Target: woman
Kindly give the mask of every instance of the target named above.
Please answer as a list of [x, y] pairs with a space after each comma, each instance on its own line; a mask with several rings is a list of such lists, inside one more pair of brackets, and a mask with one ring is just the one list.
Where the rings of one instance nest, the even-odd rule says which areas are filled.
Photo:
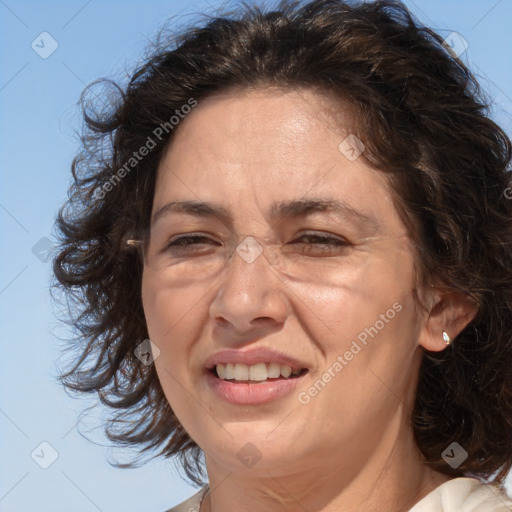
[[[103, 403], [119, 411], [106, 428], [111, 439], [177, 458], [191, 481], [202, 487], [196, 495], [170, 511], [280, 510], [417, 512], [504, 511], [512, 506], [501, 486], [512, 464], [512, 356], [512, 202], [508, 199], [511, 144], [504, 132], [488, 117], [475, 79], [436, 33], [416, 23], [403, 5], [385, 1], [356, 5], [334, 0], [286, 4], [269, 13], [251, 7], [191, 29], [173, 43], [163, 42], [133, 76], [126, 91], [111, 90], [112, 111], [85, 115], [89, 131], [84, 135], [84, 151], [73, 161], [74, 183], [70, 200], [56, 219], [63, 243], [53, 266], [59, 285], [82, 302], [75, 322], [82, 332], [79, 358], [61, 379], [72, 390], [98, 393]], [[205, 484], [201, 461], [203, 454], [209, 483]]]

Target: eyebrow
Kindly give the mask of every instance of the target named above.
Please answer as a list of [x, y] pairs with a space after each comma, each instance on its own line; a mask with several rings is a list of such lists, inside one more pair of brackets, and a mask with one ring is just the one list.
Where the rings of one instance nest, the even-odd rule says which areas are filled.
[[[332, 213], [344, 220], [351, 220], [365, 227], [377, 232], [380, 228], [380, 224], [376, 218], [360, 212], [344, 202], [332, 199], [323, 199], [309, 198], [303, 199], [277, 202], [272, 204], [269, 211], [269, 217], [271, 221], [277, 221], [292, 218], [304, 217], [313, 213], [321, 212]], [[151, 222], [153, 226], [159, 219], [172, 213], [182, 213], [194, 216], [210, 218], [216, 217], [227, 225], [233, 225], [233, 217], [225, 207], [218, 203], [202, 201], [179, 200], [169, 202], [157, 210], [154, 214]]]

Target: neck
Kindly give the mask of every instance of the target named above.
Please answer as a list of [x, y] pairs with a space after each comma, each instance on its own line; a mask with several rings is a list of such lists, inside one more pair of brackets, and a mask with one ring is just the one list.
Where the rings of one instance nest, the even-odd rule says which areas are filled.
[[302, 512], [307, 509], [316, 512], [354, 511], [361, 512], [406, 512], [426, 495], [450, 478], [426, 467], [422, 462], [421, 454], [414, 441], [412, 430], [404, 428], [402, 410], [388, 426], [381, 439], [362, 456], [364, 440], [355, 441], [355, 452], [318, 454], [301, 463], [301, 468], [284, 466], [265, 469], [240, 471], [225, 466], [212, 456], [206, 455], [210, 489], [203, 501], [200, 512], [222, 512], [230, 510], [241, 512], [250, 512], [263, 509], [267, 512]]

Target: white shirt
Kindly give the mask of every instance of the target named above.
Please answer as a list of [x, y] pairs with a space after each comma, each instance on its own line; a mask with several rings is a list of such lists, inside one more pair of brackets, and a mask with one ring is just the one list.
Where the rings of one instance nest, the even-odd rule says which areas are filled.
[[[512, 512], [512, 500], [494, 484], [486, 484], [475, 478], [459, 477], [448, 481], [439, 486], [412, 507], [408, 512]], [[182, 503], [165, 512], [198, 512], [201, 499], [209, 487], [205, 484], [198, 492]]]
[[409, 512], [512, 512], [512, 500], [494, 484], [486, 484], [475, 478], [460, 477], [447, 481], [435, 489], [412, 507]]

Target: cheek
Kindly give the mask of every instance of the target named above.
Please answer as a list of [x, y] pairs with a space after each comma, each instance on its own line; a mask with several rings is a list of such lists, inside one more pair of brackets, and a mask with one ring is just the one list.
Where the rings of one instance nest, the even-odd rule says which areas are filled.
[[[295, 314], [298, 319], [303, 321], [301, 328], [306, 331], [312, 342], [316, 342], [323, 355], [315, 372], [315, 379], [329, 372], [337, 377], [325, 376], [332, 384], [328, 384], [331, 392], [327, 391], [318, 402], [318, 407], [334, 407], [344, 418], [344, 411], [355, 411], [362, 400], [382, 412], [394, 398], [389, 392], [389, 387], [397, 386], [397, 394], [402, 394], [406, 382], [409, 377], [407, 368], [415, 351], [415, 340], [418, 336], [415, 303], [411, 293], [413, 281], [412, 262], [406, 254], [392, 262], [378, 257], [344, 273], [343, 281], [334, 286], [320, 286], [313, 283], [301, 290], [297, 287], [293, 290], [301, 300], [295, 302], [300, 305]], [[342, 393], [347, 389], [351, 390], [349, 395]]]
[[202, 307], [197, 295], [193, 294], [192, 290], [182, 289], [177, 290], [163, 286], [158, 279], [148, 273], [143, 277], [142, 288], [142, 301], [150, 340], [160, 349], [160, 355], [155, 361], [156, 370], [163, 389], [169, 401], [174, 400], [180, 391], [176, 387], [176, 382], [185, 382], [189, 371], [191, 340], [196, 336], [195, 331], [198, 327], [199, 309]]
[[[414, 302], [411, 295], [399, 290], [383, 294], [372, 288], [348, 287], [331, 293], [331, 300], [309, 312], [303, 312], [310, 320], [310, 337], [318, 342], [319, 348], [323, 353], [320, 363], [299, 396], [301, 404], [307, 403], [308, 418], [318, 418], [319, 428], [348, 439], [352, 436], [359, 440], [363, 432], [369, 439], [379, 434], [383, 422], [387, 422], [398, 401], [405, 397], [411, 381], [413, 368], [411, 364], [415, 348]], [[313, 294], [311, 300], [316, 300]]]
[[[378, 256], [367, 254], [360, 257], [357, 261], [340, 268], [334, 278], [320, 283], [316, 281], [287, 283], [287, 287], [293, 292], [290, 296], [294, 303], [300, 305], [302, 313], [296, 312], [297, 317], [303, 316], [317, 322], [322, 327], [324, 332], [333, 336], [337, 345], [341, 340], [354, 337], [363, 329], [372, 325], [384, 314], [391, 309], [388, 316], [393, 317], [396, 312], [392, 307], [395, 302], [402, 304], [410, 299], [412, 286], [411, 259], [403, 257], [390, 261]], [[294, 295], [299, 300], [293, 299]]]
[[150, 335], [154, 337], [155, 342], [159, 341], [168, 344], [172, 339], [177, 340], [182, 338], [174, 335], [177, 331], [182, 330], [184, 325], [189, 324], [192, 318], [197, 318], [197, 310], [204, 301], [204, 291], [202, 285], [182, 287], [167, 286], [162, 278], [156, 273], [146, 270], [142, 279], [142, 300], [145, 317]]
[[179, 421], [186, 424], [190, 406], [190, 397], [193, 391], [190, 381], [190, 353], [193, 347], [193, 340], [198, 339], [201, 322], [197, 320], [204, 317], [204, 298], [201, 302], [202, 294], [194, 293], [194, 289], [173, 289], [165, 286], [153, 275], [148, 272], [143, 276], [142, 287], [142, 298], [144, 311], [150, 339], [159, 348], [160, 353], [154, 362], [160, 384], [167, 399]]

